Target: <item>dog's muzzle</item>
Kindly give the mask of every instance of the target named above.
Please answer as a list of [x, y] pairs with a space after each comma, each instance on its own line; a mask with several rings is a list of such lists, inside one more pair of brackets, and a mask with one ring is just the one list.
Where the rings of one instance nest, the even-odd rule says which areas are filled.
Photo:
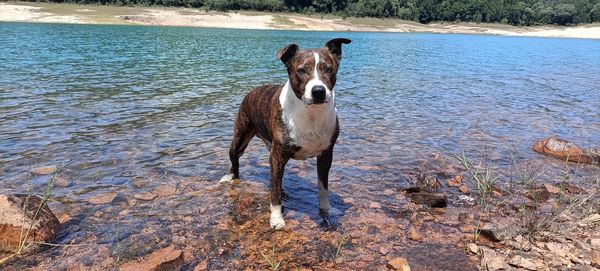
[[311, 91], [313, 103], [316, 104], [321, 104], [326, 102], [326, 89], [324, 86], [318, 85], [316, 86], [314, 86]]

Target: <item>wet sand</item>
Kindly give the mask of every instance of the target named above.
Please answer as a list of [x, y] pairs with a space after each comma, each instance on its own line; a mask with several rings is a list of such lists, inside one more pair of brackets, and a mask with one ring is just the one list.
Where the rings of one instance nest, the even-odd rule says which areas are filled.
[[481, 34], [516, 36], [572, 38], [600, 39], [600, 24], [594, 24], [570, 27], [546, 26], [522, 27], [494, 24], [448, 23], [434, 23], [426, 25], [413, 22], [389, 19], [361, 18], [348, 18], [344, 19], [332, 16], [307, 16], [295, 14], [248, 12], [206, 12], [198, 9], [182, 8], [160, 8], [126, 7], [39, 3], [9, 2], [0, 4], [0, 21], [15, 22], [72, 23], [91, 24], [131, 24], [219, 28], [252, 29], [279, 29], [313, 31], [364, 31], [387, 32], [417, 32], [440, 33]]

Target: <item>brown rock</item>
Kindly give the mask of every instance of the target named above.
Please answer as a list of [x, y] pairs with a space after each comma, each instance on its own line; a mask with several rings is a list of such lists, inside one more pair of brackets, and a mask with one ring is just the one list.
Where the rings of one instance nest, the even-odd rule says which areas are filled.
[[545, 266], [540, 261], [536, 259], [530, 258], [520, 255], [516, 255], [508, 261], [509, 264], [513, 266], [523, 268], [529, 270], [539, 270], [543, 268]]
[[509, 267], [502, 256], [495, 252], [494, 250], [486, 248], [482, 248], [481, 251], [483, 255], [481, 262], [482, 268], [484, 270], [494, 271], [497, 270], [507, 270]]
[[136, 194], [135, 193], [134, 198], [139, 200], [146, 201], [150, 201], [156, 198], [157, 196], [158, 195], [148, 192], [144, 192], [146, 193]]
[[478, 248], [477, 244], [473, 243], [469, 243], [467, 246], [467, 247], [469, 251], [470, 252], [474, 254], [478, 254], [479, 250], [479, 246]]
[[594, 250], [592, 251], [591, 252], [591, 265], [595, 267], [596, 268], [600, 268], [600, 250]]
[[584, 190], [582, 188], [567, 182], [563, 182], [562, 181], [561, 186], [570, 193], [577, 194], [579, 194], [583, 193]]
[[469, 188], [465, 185], [461, 185], [463, 186], [460, 186], [459, 191], [463, 193], [464, 194], [469, 194], [470, 192]]
[[539, 203], [544, 202], [549, 198], [550, 193], [544, 188], [537, 188], [530, 190], [525, 193], [525, 196], [534, 201]]
[[411, 193], [410, 195], [413, 203], [426, 205], [432, 207], [437, 207], [439, 208], [448, 206], [447, 205], [447, 197], [445, 194], [439, 193], [433, 193], [422, 192], [418, 193]]
[[54, 181], [54, 186], [61, 187], [63, 188], [66, 187], [70, 186], [73, 183], [69, 180], [61, 177], [56, 177]]
[[163, 271], [178, 270], [182, 266], [183, 262], [183, 254], [182, 250], [175, 249], [174, 245], [155, 251], [139, 260], [131, 261], [121, 265], [120, 270], [123, 271]]
[[377, 202], [370, 202], [369, 208], [376, 209], [381, 209], [381, 205]]
[[206, 259], [204, 260], [196, 265], [196, 267], [192, 270], [195, 271], [203, 271], [208, 270], [208, 259]]
[[50, 242], [59, 230], [60, 226], [60, 222], [46, 204], [39, 208], [42, 203], [42, 199], [36, 196], [17, 194], [15, 195], [0, 195], [0, 250], [3, 251], [13, 252], [17, 250], [22, 236], [22, 230], [26, 231], [31, 228], [26, 238], [27, 242]]
[[160, 197], [169, 197], [175, 194], [176, 192], [176, 187], [175, 187], [171, 185], [161, 185], [154, 190], [154, 194], [156, 194]]
[[110, 193], [105, 193], [93, 196], [89, 198], [88, 197], [88, 202], [95, 204], [106, 204], [110, 203], [115, 199], [118, 194], [117, 192], [108, 192]]
[[40, 175], [46, 175], [53, 174], [59, 169], [54, 165], [50, 165], [52, 166], [46, 166], [34, 168], [30, 170], [32, 173]]
[[573, 162], [586, 163], [600, 163], [600, 156], [597, 156], [596, 153], [584, 150], [576, 145], [565, 140], [559, 138], [555, 136], [550, 137], [536, 142], [533, 146], [533, 150], [537, 152], [561, 159]]
[[560, 189], [557, 187], [551, 184], [547, 183], [545, 183], [544, 186], [547, 191], [551, 194], [556, 194], [560, 193]]
[[386, 267], [392, 270], [406, 271], [410, 271], [411, 270], [406, 259], [401, 257], [388, 261]]
[[480, 234], [487, 237], [489, 239], [496, 242], [504, 240], [512, 239], [513, 237], [517, 236], [519, 229], [508, 224], [496, 223], [491, 223], [483, 226], [480, 230]]
[[417, 241], [421, 239], [422, 238], [420, 234], [418, 232], [415, 227], [411, 227], [409, 230], [409, 239]]
[[460, 187], [462, 183], [462, 176], [458, 175], [448, 180], [448, 186], [453, 187]]

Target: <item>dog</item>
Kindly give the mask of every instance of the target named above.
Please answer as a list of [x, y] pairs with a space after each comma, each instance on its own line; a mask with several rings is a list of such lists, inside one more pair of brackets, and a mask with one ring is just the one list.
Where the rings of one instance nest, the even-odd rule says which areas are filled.
[[328, 217], [331, 208], [328, 198], [328, 176], [333, 156], [333, 149], [339, 133], [339, 125], [335, 103], [334, 87], [336, 83], [336, 77], [342, 57], [342, 44], [350, 44], [351, 40], [343, 38], [336, 38], [327, 42], [324, 48], [316, 49], [300, 50], [298, 45], [290, 44], [277, 51], [276, 55], [285, 65], [288, 75], [288, 79], [285, 85], [265, 85], [252, 90], [244, 99], [235, 120], [233, 137], [229, 153], [231, 164], [230, 172], [220, 180], [224, 182], [239, 178], [239, 160], [251, 139], [256, 136], [264, 141], [269, 151], [270, 175], [270, 228], [280, 230], [286, 226], [282, 213], [282, 181], [286, 164], [291, 159], [302, 160], [317, 157], [318, 191], [320, 214], [326, 223], [330, 224]]

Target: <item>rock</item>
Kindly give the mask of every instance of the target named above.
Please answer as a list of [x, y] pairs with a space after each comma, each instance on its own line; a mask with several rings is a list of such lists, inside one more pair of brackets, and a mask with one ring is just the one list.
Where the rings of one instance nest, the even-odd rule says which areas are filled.
[[549, 198], [550, 193], [544, 188], [537, 188], [530, 190], [525, 193], [525, 196], [534, 201], [539, 203], [544, 202]]
[[498, 270], [507, 270], [509, 267], [507, 263], [505, 262], [504, 258], [494, 251], [494, 250], [486, 248], [481, 248], [481, 252], [483, 255], [481, 262], [482, 268], [480, 269], [485, 270], [493, 271]]
[[383, 194], [388, 196], [391, 195], [395, 193], [394, 190], [390, 189], [385, 189], [383, 192]]
[[554, 136], [536, 142], [533, 146], [533, 150], [540, 153], [561, 159], [573, 162], [586, 163], [596, 163], [596, 164], [600, 162], [600, 156], [595, 151], [591, 151], [585, 150], [572, 143]]
[[176, 187], [175, 187], [171, 185], [161, 185], [154, 190], [154, 194], [158, 195], [160, 197], [169, 197], [175, 194], [176, 192]]
[[447, 205], [447, 197], [445, 194], [439, 193], [432, 193], [422, 192], [418, 193], [410, 193], [411, 199], [413, 203], [426, 205], [431, 207], [435, 207], [439, 208], [448, 206]]
[[60, 187], [62, 188], [70, 186], [72, 183], [71, 181], [61, 177], [56, 177], [54, 181], [54, 186]]
[[409, 271], [411, 270], [406, 259], [401, 257], [399, 257], [389, 261], [388, 262], [386, 266], [386, 267], [393, 270], [404, 271]]
[[54, 165], [49, 166], [37, 167], [30, 170], [32, 173], [40, 175], [46, 175], [53, 174], [59, 169]]
[[484, 236], [493, 241], [498, 242], [504, 240], [512, 239], [514, 237], [518, 234], [518, 229], [512, 226], [506, 224], [496, 223], [490, 223], [483, 226], [480, 230], [480, 234]]
[[144, 192], [146, 193], [136, 194], [135, 193], [134, 198], [139, 200], [146, 201], [150, 201], [156, 198], [157, 196], [158, 195], [148, 192]]
[[462, 176], [458, 175], [448, 180], [448, 186], [453, 187], [460, 187], [462, 183]]
[[383, 247], [380, 247], [379, 251], [383, 256], [384, 254], [384, 256], [388, 254], [390, 250], [390, 248], [386, 246], [381, 246]]
[[479, 250], [479, 246], [478, 248], [477, 244], [473, 243], [470, 243], [467, 245], [468, 251], [472, 252], [470, 253], [478, 254]]
[[45, 203], [41, 208], [39, 208], [42, 203], [42, 199], [36, 196], [32, 196], [19, 194], [13, 195], [0, 195], [0, 250], [4, 251], [13, 252], [17, 250], [19, 245], [22, 232], [23, 229], [28, 230], [31, 226], [31, 230], [27, 236], [27, 242], [50, 242], [59, 230], [60, 226], [60, 222]]
[[409, 239], [417, 241], [421, 239], [422, 238], [420, 234], [418, 232], [415, 227], [411, 227], [409, 230]]
[[206, 259], [204, 260], [196, 265], [196, 267], [192, 270], [195, 271], [203, 271], [208, 270], [208, 259]]
[[178, 270], [183, 264], [183, 254], [182, 250], [175, 249], [175, 247], [171, 245], [171, 246], [155, 251], [139, 260], [131, 261], [121, 265], [120, 270], [123, 271], [157, 271]]
[[545, 189], [549, 192], [548, 193], [552, 194], [556, 194], [560, 193], [560, 189], [557, 187], [551, 184], [547, 183], [545, 183], [544, 185]]
[[118, 193], [116, 192], [108, 192], [110, 193], [105, 193], [96, 195], [89, 198], [88, 197], [88, 202], [95, 204], [106, 204], [110, 203], [117, 197]]
[[369, 207], [369, 208], [376, 209], [381, 209], [381, 205], [377, 202], [370, 202]]
[[562, 181], [561, 186], [570, 193], [576, 194], [580, 194], [584, 192], [584, 191], [582, 188], [567, 182], [563, 182]]
[[591, 265], [596, 268], [600, 268], [600, 250], [595, 250], [591, 252]]
[[580, 222], [579, 220], [578, 225], [581, 226], [588, 226], [596, 224], [600, 224], [600, 214], [596, 213], [583, 218]]
[[590, 239], [590, 245], [595, 249], [600, 250], [600, 238], [598, 239]]
[[518, 255], [517, 254], [508, 261], [508, 265], [509, 264], [516, 267], [524, 268], [528, 270], [533, 270], [533, 271], [542, 269], [545, 266], [539, 260], [525, 257], [526, 256]]
[[464, 194], [469, 194], [470, 192], [469, 188], [465, 185], [461, 185], [463, 186], [460, 186], [459, 191], [463, 193]]

